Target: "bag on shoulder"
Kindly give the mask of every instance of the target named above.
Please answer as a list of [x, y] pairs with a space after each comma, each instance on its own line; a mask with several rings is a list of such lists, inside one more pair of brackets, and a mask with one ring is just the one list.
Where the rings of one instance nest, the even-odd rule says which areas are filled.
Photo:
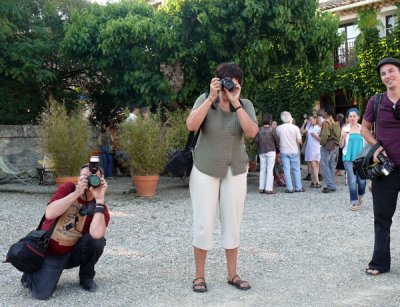
[[26, 236], [15, 243], [11, 245], [7, 254], [6, 259], [3, 263], [10, 263], [21, 272], [28, 273], [36, 272], [41, 268], [43, 261], [47, 254], [49, 241], [52, 233], [57, 223], [58, 219], [55, 222], [50, 230], [46, 231], [40, 229], [44, 221], [45, 216], [44, 215], [37, 229], [32, 231]]
[[[374, 153], [380, 145], [379, 142], [372, 146], [366, 143], [353, 162], [353, 168], [354, 172], [358, 174], [360, 178], [364, 180], [369, 179], [374, 179], [369, 170], [369, 166]], [[376, 94], [374, 102], [374, 134], [376, 139], [376, 131], [378, 116], [378, 112], [382, 97], [382, 94]]]
[[193, 151], [197, 141], [200, 130], [199, 128], [195, 136], [193, 131], [189, 133], [187, 142], [185, 147], [183, 150], [179, 150], [174, 153], [172, 157], [168, 162], [166, 166], [166, 170], [174, 177], [179, 177], [183, 178], [189, 176], [193, 165]]
[[[196, 134], [192, 131], [188, 134], [188, 138], [184, 149], [175, 151], [175, 152], [170, 159], [167, 164], [165, 169], [174, 177], [179, 177], [184, 178], [189, 176], [191, 172], [193, 165], [193, 152], [196, 145], [197, 141], [201, 128], [201, 125]], [[210, 93], [206, 92], [205, 95], [205, 99], [207, 99]]]

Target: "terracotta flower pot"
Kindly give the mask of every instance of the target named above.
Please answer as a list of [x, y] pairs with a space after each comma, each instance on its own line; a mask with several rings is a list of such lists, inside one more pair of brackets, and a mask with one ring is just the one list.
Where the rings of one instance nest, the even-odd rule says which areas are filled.
[[249, 161], [249, 172], [256, 172], [257, 170], [257, 162], [255, 161]]
[[71, 182], [75, 184], [77, 184], [79, 177], [80, 176], [59, 176], [55, 178], [56, 185], [59, 186], [67, 182]]
[[144, 197], [151, 197], [155, 195], [159, 179], [159, 178], [158, 174], [157, 176], [132, 176], [132, 180], [135, 187], [136, 188], [136, 192], [139, 196]]

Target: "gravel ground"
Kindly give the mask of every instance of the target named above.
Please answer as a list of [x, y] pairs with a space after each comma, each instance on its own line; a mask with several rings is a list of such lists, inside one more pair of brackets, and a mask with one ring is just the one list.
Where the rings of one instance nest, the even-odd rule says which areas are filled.
[[[390, 273], [375, 277], [367, 276], [364, 271], [373, 250], [373, 221], [371, 193], [367, 192], [364, 206], [357, 212], [349, 211], [348, 188], [341, 182], [336, 193], [324, 194], [317, 189], [309, 189], [304, 193], [285, 194], [280, 187], [277, 195], [262, 195], [258, 193], [258, 177], [249, 177], [248, 192], [242, 228], [242, 240], [239, 252], [239, 274], [251, 283], [252, 289], [243, 293], [227, 284], [224, 252], [220, 245], [221, 239], [219, 222], [215, 231], [215, 246], [207, 258], [206, 276], [209, 292], [204, 294], [191, 292], [191, 286], [194, 270], [191, 241], [191, 203], [186, 181], [165, 178], [161, 181], [157, 196], [150, 199], [139, 198], [132, 194], [125, 194], [131, 187], [128, 178], [111, 181], [108, 202], [112, 218], [107, 234], [107, 246], [96, 267], [99, 290], [95, 293], [89, 293], [78, 287], [78, 269], [64, 271], [52, 299], [43, 302], [33, 299], [28, 291], [22, 288], [19, 281], [21, 274], [9, 264], [0, 264], [0, 306], [159, 306], [400, 306], [400, 274], [400, 238], [399, 217], [395, 215], [392, 230], [392, 269]], [[54, 187], [44, 187], [7, 184], [0, 186], [1, 213], [0, 218], [0, 259], [4, 259], [9, 246], [36, 226]], [[10, 192], [21, 189], [25, 192]]]

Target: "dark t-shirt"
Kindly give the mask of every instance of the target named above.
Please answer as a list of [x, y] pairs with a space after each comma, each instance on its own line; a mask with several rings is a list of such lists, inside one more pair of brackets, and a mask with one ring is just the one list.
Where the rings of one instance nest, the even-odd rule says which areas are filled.
[[[80, 232], [83, 235], [89, 232], [91, 221], [92, 223], [93, 216], [87, 215], [83, 217], [77, 211], [74, 218], [73, 216], [72, 220], [76, 221], [80, 220], [83, 222], [83, 226], [80, 228], [76, 225], [73, 231], [80, 236]], [[50, 200], [48, 204], [52, 203], [54, 201], [65, 197], [71, 193], [75, 191], [75, 184], [71, 183], [65, 183], [58, 188]], [[50, 254], [63, 255], [73, 250], [73, 246], [67, 246], [59, 244], [56, 240], [51, 239], [49, 243], [49, 248], [48, 250]], [[44, 230], [49, 230], [55, 221], [56, 220], [51, 220], [45, 219], [42, 228]], [[106, 206], [104, 213], [104, 215], [106, 226], [108, 226], [110, 219], [108, 208]], [[86, 207], [91, 203], [83, 201], [80, 198], [76, 201]], [[70, 216], [67, 218], [71, 218]]]
[[[378, 122], [376, 134], [376, 138], [381, 144], [390, 160], [400, 167], [400, 121], [395, 118], [392, 111], [393, 103], [389, 99], [386, 92], [385, 92], [382, 97], [381, 103], [378, 112]], [[365, 113], [363, 119], [364, 120], [370, 123], [374, 123], [374, 97], [371, 97], [366, 108]], [[396, 102], [398, 103], [397, 109], [399, 110], [400, 102]]]

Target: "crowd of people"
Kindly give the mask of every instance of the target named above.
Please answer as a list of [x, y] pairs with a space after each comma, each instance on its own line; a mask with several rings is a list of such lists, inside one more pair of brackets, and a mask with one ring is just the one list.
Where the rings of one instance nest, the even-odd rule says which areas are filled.
[[[303, 179], [303, 181], [311, 181], [309, 188], [320, 189], [322, 193], [335, 193], [341, 168], [345, 171], [345, 181], [349, 188], [351, 209], [356, 210], [362, 205], [362, 197], [365, 192], [365, 180], [362, 180], [354, 174], [352, 163], [362, 148], [365, 142], [360, 133], [361, 126], [358, 122], [360, 118], [360, 111], [356, 108], [349, 109], [344, 116], [335, 116], [332, 107], [328, 105], [325, 109], [321, 109], [311, 116], [305, 118], [300, 128], [294, 124], [290, 112], [285, 111], [280, 114], [282, 124], [276, 127], [272, 125], [273, 120], [271, 114], [266, 113], [263, 117], [263, 122], [257, 135], [254, 140], [258, 148], [260, 168], [259, 193], [276, 194], [273, 186], [286, 186], [285, 193], [306, 192], [301, 178], [301, 161], [306, 162], [308, 173]], [[324, 177], [326, 187], [322, 187], [321, 183]]]

